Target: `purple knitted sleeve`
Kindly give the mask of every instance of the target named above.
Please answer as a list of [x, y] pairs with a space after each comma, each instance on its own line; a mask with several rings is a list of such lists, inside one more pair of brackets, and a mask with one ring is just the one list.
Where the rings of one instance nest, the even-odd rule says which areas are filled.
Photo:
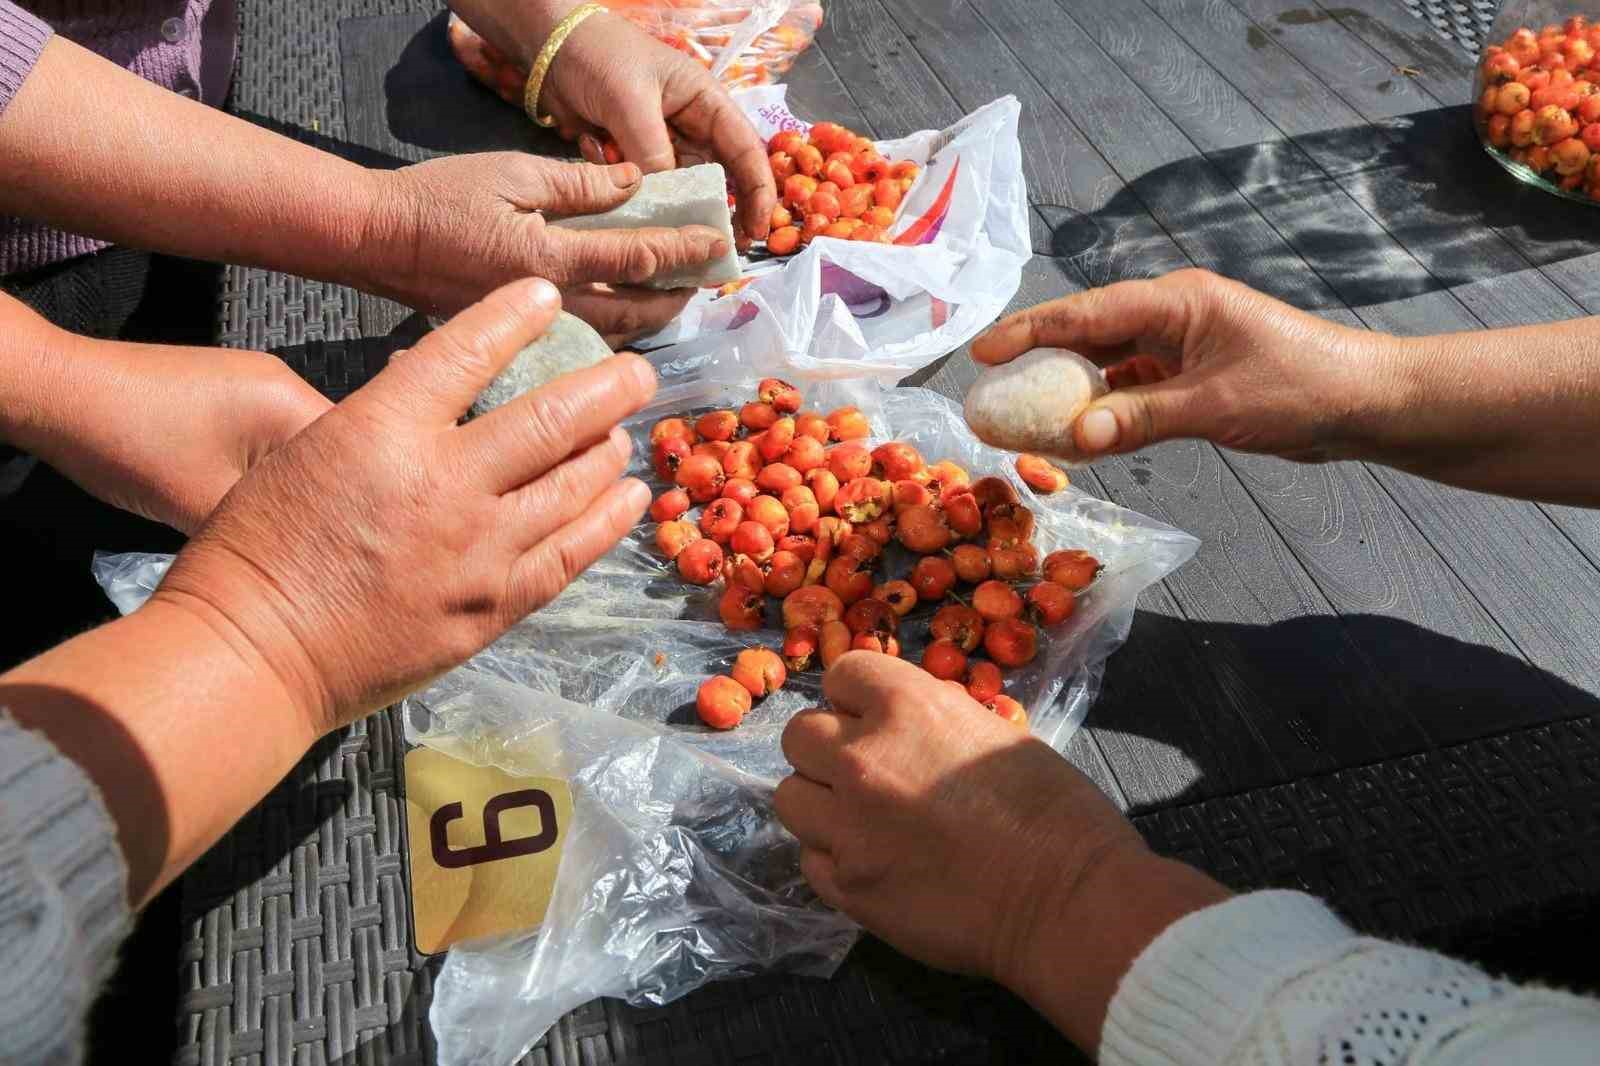
[[36, 63], [43, 48], [52, 31], [48, 25], [8, 0], [0, 0], [0, 114], [4, 113], [13, 98]]

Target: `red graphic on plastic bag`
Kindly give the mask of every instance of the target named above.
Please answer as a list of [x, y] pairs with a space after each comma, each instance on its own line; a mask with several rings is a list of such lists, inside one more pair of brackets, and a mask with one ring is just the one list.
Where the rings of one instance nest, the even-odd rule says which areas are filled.
[[[885, 290], [864, 280], [842, 267], [830, 263], [823, 266], [821, 276], [821, 291], [823, 295], [833, 294], [839, 296], [851, 310], [853, 316], [859, 319], [873, 318], [886, 313], [894, 303]], [[937, 198], [927, 211], [892, 241], [897, 246], [927, 245], [935, 240], [948, 216], [953, 196], [954, 185], [962, 161], [958, 158]], [[941, 301], [933, 300], [933, 315], [935, 328], [949, 309]], [[857, 309], [871, 307], [866, 312]]]

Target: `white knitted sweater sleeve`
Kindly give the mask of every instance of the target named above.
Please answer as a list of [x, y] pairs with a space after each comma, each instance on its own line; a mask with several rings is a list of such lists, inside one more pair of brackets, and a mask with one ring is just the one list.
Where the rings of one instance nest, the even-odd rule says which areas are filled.
[[1241, 896], [1189, 916], [1170, 927], [1142, 953], [1123, 980], [1110, 1007], [1102, 1036], [1101, 1061], [1106, 1066], [1219, 1066], [1460, 1066], [1525, 1062], [1549, 1066], [1596, 1062], [1600, 1049], [1600, 1002], [1546, 989], [1520, 987], [1435, 953], [1356, 935], [1313, 896], [1276, 890]]
[[60, 754], [44, 735], [21, 728], [0, 707], [0, 1062], [8, 1066], [69, 1066], [82, 1060], [85, 1021], [97, 990], [114, 967], [117, 947], [128, 929], [127, 872], [113, 822], [94, 783], [78, 765]]

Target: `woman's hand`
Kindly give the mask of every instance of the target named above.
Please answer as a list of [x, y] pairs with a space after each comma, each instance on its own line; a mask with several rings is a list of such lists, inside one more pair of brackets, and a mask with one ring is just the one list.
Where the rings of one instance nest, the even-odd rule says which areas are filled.
[[[604, 334], [650, 331], [666, 323], [692, 294], [639, 293], [626, 287], [665, 269], [707, 261], [724, 237], [704, 228], [575, 233], [550, 229], [542, 216], [605, 211], [632, 196], [641, 177], [637, 165], [603, 168], [540, 159], [521, 153], [495, 153], [440, 159], [395, 171], [372, 171], [156, 86], [56, 35], [0, 119], [0, 211], [150, 251], [256, 266], [357, 287], [429, 312], [452, 313], [516, 278], [543, 276], [565, 289], [597, 282], [620, 287], [604, 304], [574, 299], [575, 306]], [[532, 9], [546, 0], [488, 5], [500, 13]], [[104, 105], [117, 100], [114, 116]]]
[[551, 68], [542, 93], [542, 104], [559, 125], [578, 134], [581, 152], [592, 162], [602, 162], [599, 134], [614, 138], [624, 158], [651, 172], [674, 168], [682, 155], [722, 162], [738, 198], [738, 228], [744, 239], [765, 239], [778, 196], [765, 145], [726, 91], [701, 64], [645, 33], [620, 16], [606, 14], [587, 19], [568, 39]]
[[256, 352], [124, 345], [113, 359], [95, 402], [110, 418], [87, 417], [80, 393], [76, 431], [40, 456], [96, 497], [117, 506], [191, 534], [202, 525], [229, 490], [255, 466], [326, 412], [332, 404], [275, 357]]
[[510, 625], [552, 599], [582, 570], [612, 547], [640, 516], [650, 498], [643, 483], [622, 477], [631, 447], [618, 423], [641, 408], [655, 392], [654, 371], [639, 357], [625, 354], [555, 381], [463, 426], [456, 424], [474, 398], [522, 347], [541, 334], [560, 307], [557, 292], [542, 280], [506, 285], [434, 332], [253, 471], [227, 498], [175, 562], [150, 603], [188, 611], [222, 632], [283, 685], [312, 737], [385, 705], [486, 646]]
[[774, 800], [778, 816], [803, 845], [801, 868], [819, 895], [898, 948], [933, 966], [995, 978], [1026, 997], [1091, 1052], [1116, 982], [1149, 940], [1177, 916], [1225, 897], [1225, 891], [1193, 871], [1154, 857], [1112, 803], [1056, 752], [908, 662], [884, 655], [854, 651], [840, 659], [823, 678], [830, 709], [802, 712], [784, 730], [783, 751], [797, 772], [780, 783]]
[[542, 280], [506, 285], [403, 354], [365, 386], [257, 465], [230, 493], [182, 552], [145, 606], [0, 675], [0, 700], [23, 725], [40, 730], [92, 776], [118, 828], [133, 902], [145, 901], [207, 849], [299, 760], [319, 735], [393, 701], [483, 647], [514, 622], [557, 595], [572, 577], [615, 543], [649, 503], [645, 485], [621, 478], [630, 445], [616, 423], [642, 406], [655, 391], [654, 372], [637, 356], [623, 355], [529, 393], [464, 426], [457, 421], [484, 385], [551, 322], [560, 304], [557, 290]]
[[1202, 438], [1225, 447], [1307, 461], [1350, 459], [1375, 461], [1465, 488], [1581, 506], [1600, 506], [1600, 437], [1594, 430], [1600, 405], [1600, 316], [1503, 330], [1404, 338], [1345, 328], [1291, 307], [1235, 282], [1192, 268], [1152, 281], [1122, 282], [1047, 303], [1004, 319], [972, 345], [978, 362], [1000, 364], [1037, 345], [1071, 348], [1104, 368], [1112, 391], [1079, 414], [1072, 433], [1082, 459], [1131, 451], [1171, 438]]
[[[636, 165], [597, 166], [546, 159], [522, 153], [504, 152], [445, 157], [393, 171], [374, 173], [373, 212], [359, 260], [365, 263], [358, 285], [428, 311], [454, 312], [513, 279], [536, 276], [578, 293], [573, 310], [614, 340], [660, 328], [681, 310], [693, 291], [665, 292], [633, 288], [656, 274], [711, 259], [723, 253], [726, 239], [714, 229], [697, 226], [630, 230], [576, 231], [548, 225], [548, 219], [602, 212], [626, 202], [638, 189], [642, 173]], [[606, 300], [591, 297], [592, 282], [614, 287]]]
[[[766, 238], [777, 193], [764, 143], [724, 89], [701, 64], [652, 37], [621, 16], [604, 12], [587, 18], [572, 31], [548, 71], [541, 90], [540, 108], [568, 139], [578, 138], [584, 157], [597, 164], [602, 161], [599, 137], [615, 139], [624, 159], [651, 173], [676, 167], [681, 153], [722, 162], [738, 197], [740, 241]], [[451, 5], [469, 25], [503, 53], [530, 67], [554, 27], [576, 4], [576, 0], [535, 0], [510, 6], [485, 0], [451, 0]]]
[[981, 363], [1000, 364], [1038, 346], [1069, 348], [1105, 368], [1113, 391], [1081, 413], [1074, 428], [1075, 443], [1084, 458], [1134, 451], [1163, 440], [1196, 436], [1227, 447], [1309, 461], [1353, 457], [1363, 449], [1374, 424], [1404, 401], [1394, 360], [1384, 358], [1393, 339], [1340, 326], [1293, 308], [1242, 285], [1199, 270], [1183, 270], [1152, 281], [1122, 282], [1055, 300], [1004, 318], [973, 344], [972, 355]]
[[8, 414], [0, 417], [0, 431], [12, 443], [44, 460], [98, 499], [189, 533], [198, 528], [233, 485], [259, 462], [323, 414], [332, 405], [279, 360], [264, 353], [133, 344], [93, 340], [60, 331], [17, 302], [0, 295], [0, 340]]

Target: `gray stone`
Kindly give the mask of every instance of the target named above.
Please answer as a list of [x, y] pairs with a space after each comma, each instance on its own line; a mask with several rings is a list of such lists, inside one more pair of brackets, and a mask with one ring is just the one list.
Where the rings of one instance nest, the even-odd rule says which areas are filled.
[[661, 289], [718, 285], [737, 280], [741, 275], [728, 203], [725, 173], [720, 164], [712, 163], [645, 175], [636, 194], [622, 205], [602, 214], [576, 216], [555, 221], [554, 225], [580, 230], [627, 229], [700, 225], [721, 231], [726, 241], [727, 252], [719, 258], [659, 275], [644, 283], [647, 287]]
[[1073, 423], [1092, 401], [1109, 391], [1099, 368], [1076, 353], [1058, 348], [1035, 348], [1008, 362], [984, 369], [967, 391], [964, 407], [965, 419], [978, 438], [989, 445], [1009, 451], [1034, 453], [1072, 461], [1079, 461], [1073, 436]]
[[566, 312], [561, 312], [542, 336], [520, 351], [508, 366], [479, 395], [470, 409], [469, 418], [481, 416], [524, 393], [541, 387], [563, 375], [595, 365], [614, 354], [601, 336], [584, 321]]

